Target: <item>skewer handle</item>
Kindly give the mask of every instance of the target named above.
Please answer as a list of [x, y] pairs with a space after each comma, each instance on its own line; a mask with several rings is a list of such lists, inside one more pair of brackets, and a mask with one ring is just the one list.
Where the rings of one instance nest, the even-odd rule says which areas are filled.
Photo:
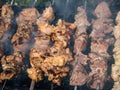
[[5, 80], [3, 86], [2, 85], [2, 90], [4, 90], [7, 80]]
[[52, 88], [54, 88], [53, 84], [51, 84], [51, 90], [55, 90]]
[[77, 90], [77, 86], [74, 86], [74, 90]]
[[96, 90], [100, 90], [100, 83], [98, 83], [96, 89]]
[[33, 3], [34, 7], [37, 1], [38, 0], [36, 0], [34, 0], [34, 5]]
[[11, 6], [12, 6], [14, 2], [14, 0], [11, 0], [11, 4], [10, 2]]
[[30, 90], [34, 90], [35, 82], [34, 80], [31, 81]]

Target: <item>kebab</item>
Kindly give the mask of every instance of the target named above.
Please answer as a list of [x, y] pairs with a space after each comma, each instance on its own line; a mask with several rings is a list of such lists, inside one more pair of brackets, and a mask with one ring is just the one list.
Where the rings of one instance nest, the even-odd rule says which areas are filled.
[[[104, 85], [106, 81], [107, 75], [107, 70], [108, 66], [107, 63], [110, 58], [110, 56], [108, 52], [107, 52], [110, 45], [112, 45], [114, 43], [114, 39], [113, 37], [109, 38], [106, 37], [111, 36], [112, 36], [113, 28], [112, 23], [112, 19], [110, 19], [111, 13], [111, 12], [107, 3], [106, 2], [103, 2], [99, 3], [94, 12], [94, 13], [97, 18], [98, 19], [94, 20], [92, 27], [93, 29], [90, 35], [91, 39], [91, 52], [89, 54], [90, 62], [90, 66], [91, 72], [89, 74], [88, 86], [92, 88], [93, 89], [98, 89], [96, 88], [103, 89]], [[113, 43], [108, 43], [111, 42]]]
[[73, 67], [72, 76], [71, 74], [70, 81], [70, 85], [77, 86], [81, 86], [85, 84], [87, 82], [88, 78], [88, 73], [85, 67], [86, 65], [87, 67], [87, 62], [89, 59], [83, 52], [86, 50], [87, 46], [88, 35], [87, 30], [88, 26], [90, 25], [87, 19], [87, 15], [85, 10], [81, 7], [78, 7], [77, 12], [77, 14], [75, 16], [75, 23], [77, 27], [75, 34], [75, 39], [74, 37], [75, 41], [74, 46], [74, 52], [75, 54], [74, 59], [76, 59], [72, 62], [74, 62]]
[[0, 59], [3, 55], [4, 54], [3, 50], [4, 52], [3, 47], [4, 49], [3, 42], [2, 43], [3, 40], [2, 39], [4, 34], [9, 30], [10, 30], [11, 26], [11, 24], [13, 17], [14, 13], [10, 5], [8, 4], [4, 4], [1, 9], [0, 16]]
[[[1, 79], [0, 77], [1, 82], [3, 80], [9, 79], [8, 80], [20, 74], [20, 73], [22, 69], [23, 64], [23, 60], [25, 59], [26, 54], [29, 50], [29, 48], [30, 48], [28, 44], [30, 44], [31, 36], [32, 31], [34, 30], [33, 23], [30, 21], [24, 20], [24, 19], [19, 23], [18, 24], [18, 28], [16, 32], [13, 36], [11, 40], [12, 45], [13, 43], [13, 47], [14, 51], [13, 54], [6, 56], [6, 55], [2, 57], [1, 62], [3, 71], [0, 75]], [[31, 9], [32, 12], [32, 10], [34, 11], [35, 9]], [[5, 11], [3, 14], [3, 16], [5, 12], [6, 13]], [[20, 14], [21, 16], [22, 11]], [[19, 19], [18, 17], [17, 19]], [[27, 13], [27, 10], [26, 11]], [[26, 15], [27, 17], [27, 14]]]
[[[46, 11], [51, 11], [50, 8], [48, 8], [43, 12], [42, 17], [39, 18], [37, 22], [38, 26], [38, 29], [41, 33], [36, 37], [35, 38], [35, 42], [34, 46], [31, 50], [30, 56], [30, 60], [32, 68], [27, 69], [28, 75], [31, 79], [35, 81], [39, 81], [43, 79], [44, 76], [47, 76], [49, 81], [51, 81], [56, 84], [60, 86], [61, 78], [66, 76], [69, 71], [69, 67], [65, 65], [72, 60], [72, 55], [69, 49], [68, 47], [67, 49], [68, 43], [69, 39], [70, 41], [70, 35], [68, 34], [72, 33], [69, 31], [75, 28], [74, 24], [67, 23], [61, 20], [58, 20], [57, 26], [50, 25], [48, 22], [50, 22], [53, 18], [53, 12], [50, 14]], [[51, 46], [50, 43], [52, 40], [53, 44]], [[48, 15], [52, 15], [50, 16]], [[43, 19], [43, 23], [42, 21]], [[44, 14], [45, 13], [47, 14]]]
[[[44, 60], [45, 59], [41, 56], [45, 54], [43, 53], [46, 53], [47, 49], [51, 46], [49, 46], [50, 41], [50, 37], [52, 30], [53, 29], [51, 25], [49, 25], [49, 21], [50, 21], [52, 16], [55, 14], [53, 14], [53, 10], [50, 6], [49, 8], [46, 8], [43, 12], [42, 16], [41, 17], [37, 19], [36, 23], [38, 27], [39, 30], [37, 32], [34, 38], [35, 42], [33, 47], [30, 51], [30, 63], [32, 67], [28, 69], [27, 68], [28, 76], [34, 81], [39, 81], [43, 79], [42, 76], [43, 78], [42, 70], [40, 68], [40, 62]], [[49, 13], [48, 14], [48, 15], [45, 14]], [[48, 18], [49, 17], [51, 18]]]
[[[70, 36], [72, 33], [72, 31], [75, 27], [75, 25], [70, 23], [65, 22], [62, 20], [58, 20], [57, 26], [55, 28], [54, 32], [52, 33], [53, 35], [51, 37], [54, 43], [53, 45], [48, 52], [49, 52], [50, 57], [46, 58], [44, 61], [44, 63], [45, 63], [45, 62], [50, 64], [49, 68], [47, 69], [45, 65], [45, 64], [43, 66], [44, 67], [40, 67], [44, 69], [45, 67], [47, 70], [48, 71], [44, 73], [47, 75], [48, 75], [48, 80], [49, 80], [58, 85], [61, 85], [61, 79], [66, 76], [67, 76], [67, 74], [69, 71], [70, 70], [69, 63], [73, 60], [71, 51], [70, 50], [68, 47], [70, 41], [68, 40], [70, 40]], [[49, 70], [51, 71], [53, 72], [49, 72]]]
[[1, 7], [0, 18], [0, 31], [1, 29], [0, 34], [0, 59], [2, 57], [4, 52], [2, 51], [4, 51], [3, 48], [2, 41], [3, 35], [4, 35], [6, 31], [10, 30], [11, 26], [11, 24], [13, 17], [14, 13], [10, 5], [9, 4], [5, 4]]
[[119, 50], [120, 44], [119, 46], [120, 42], [120, 37], [119, 33], [120, 23], [120, 12], [118, 12], [116, 19], [116, 21], [117, 25], [116, 25], [113, 33], [115, 37], [116, 41], [115, 42], [113, 51], [114, 53], [113, 58], [114, 56], [114, 61], [115, 61], [113, 65], [112, 63], [112, 77], [114, 81], [114, 85], [112, 89], [113, 90], [118, 90], [120, 87], [120, 76], [119, 78], [120, 74], [120, 67], [119, 54]]

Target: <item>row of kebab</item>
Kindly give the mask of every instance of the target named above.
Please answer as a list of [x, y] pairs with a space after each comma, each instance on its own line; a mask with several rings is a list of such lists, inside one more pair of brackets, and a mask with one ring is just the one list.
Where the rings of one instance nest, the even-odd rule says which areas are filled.
[[[114, 28], [112, 17], [111, 19], [112, 14], [107, 3], [105, 2], [100, 2], [97, 6], [94, 12], [96, 19], [93, 20], [91, 24], [88, 20], [86, 10], [82, 7], [77, 7], [77, 13], [75, 16], [75, 23], [68, 23], [61, 19], [60, 18], [55, 26], [50, 23], [55, 19], [53, 8], [49, 7], [44, 10], [41, 15], [36, 8], [26, 8], [21, 11], [16, 19], [16, 22], [18, 26], [16, 31], [10, 40], [14, 51], [9, 55], [5, 55], [3, 48], [2, 41], [0, 44], [0, 58], [1, 66], [2, 70], [0, 74], [0, 80], [1, 84], [4, 80], [9, 80], [19, 75], [22, 70], [23, 64], [26, 60], [25, 56], [29, 53], [29, 57], [30, 67], [26, 69], [29, 78], [36, 82], [38, 82], [42, 80], [46, 77], [53, 83], [60, 86], [63, 77], [70, 76], [70, 85], [75, 86], [81, 86], [86, 84], [89, 87], [96, 90], [98, 87], [102, 90], [110, 75], [114, 81], [114, 85], [112, 90], [120, 90], [120, 60], [119, 62], [120, 54], [119, 48], [120, 42], [120, 36], [119, 32], [120, 26], [120, 11], [115, 19], [117, 24]], [[13, 22], [14, 17], [14, 13], [9, 3], [2, 6], [0, 14], [0, 37], [1, 42], [6, 32], [11, 30], [11, 26]], [[108, 62], [112, 59], [111, 58], [114, 58], [114, 63], [111, 68], [111, 76], [108, 72], [109, 68]], [[113, 53], [113, 57], [109, 52], [109, 47], [114, 46]], [[71, 50], [71, 38], [74, 37], [74, 43], [73, 50]], [[92, 25], [92, 31], [88, 34], [88, 28]], [[90, 48], [90, 50], [86, 49]]]

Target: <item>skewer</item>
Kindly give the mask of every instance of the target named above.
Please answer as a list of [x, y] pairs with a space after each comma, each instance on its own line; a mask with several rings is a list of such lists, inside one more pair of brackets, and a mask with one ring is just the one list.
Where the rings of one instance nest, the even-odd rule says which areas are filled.
[[33, 6], [34, 5], [35, 7], [35, 5], [37, 1], [38, 0], [34, 0]]
[[51, 5], [54, 5], [56, 3], [54, 2], [56, 1], [52, 0]]
[[77, 86], [74, 86], [74, 90], [77, 90]]
[[96, 89], [96, 90], [100, 90], [100, 83], [98, 83]]
[[53, 87], [54, 89], [53, 82], [51, 85], [51, 90], [54, 90]]
[[85, 11], [87, 7], [87, 2], [88, 1], [84, 0], [84, 7]]
[[2, 90], [4, 90], [7, 80], [5, 80], [3, 86], [2, 85]]
[[34, 90], [35, 82], [34, 80], [31, 81], [30, 90]]
[[11, 7], [13, 5], [14, 1], [15, 0], [11, 0]]

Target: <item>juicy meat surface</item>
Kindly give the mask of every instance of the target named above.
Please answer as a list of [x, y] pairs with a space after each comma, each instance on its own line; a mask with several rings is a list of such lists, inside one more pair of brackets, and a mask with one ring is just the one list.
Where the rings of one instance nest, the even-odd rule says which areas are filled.
[[86, 50], [87, 42], [88, 35], [87, 34], [83, 34], [79, 36], [75, 39], [74, 48], [74, 53], [76, 53], [76, 54], [85, 50]]
[[94, 53], [90, 53], [89, 55], [90, 61], [90, 66], [91, 72], [89, 74], [89, 78], [90, 76], [88, 83], [88, 85], [92, 88], [96, 89], [98, 86], [99, 84], [100, 89], [103, 89], [104, 84], [106, 80], [107, 73], [107, 69], [108, 67], [107, 62], [104, 57], [99, 56]]
[[92, 43], [91, 41], [91, 52], [96, 53], [101, 56], [105, 57], [109, 57], [109, 55], [107, 51], [108, 49], [108, 44], [106, 42], [102, 42], [101, 40], [101, 42], [97, 42], [93, 41]]
[[80, 64], [76, 64], [78, 65], [75, 65], [73, 70], [72, 73], [71, 77], [70, 78], [70, 85], [76, 86], [80, 86], [85, 84], [88, 79], [88, 75], [86, 71], [82, 65]]
[[2, 6], [0, 20], [0, 40], [2, 38], [5, 32], [11, 28], [11, 25], [14, 13], [10, 5], [8, 4], [6, 4]]
[[82, 64], [83, 65], [87, 65], [88, 64], [88, 60], [89, 60], [88, 56], [83, 54], [84, 53], [80, 53], [78, 54], [77, 54], [73, 57], [75, 57], [75, 62], [78, 63]]
[[12, 78], [20, 73], [22, 68], [23, 60], [24, 57], [22, 53], [18, 52], [16, 52], [12, 55], [7, 56], [3, 56], [1, 59], [2, 69], [3, 70], [0, 74], [0, 81], [7, 80], [11, 79]]
[[108, 34], [112, 33], [114, 30], [114, 28], [112, 24], [112, 20], [110, 19], [101, 18], [99, 19], [95, 19], [97, 20], [93, 21], [92, 29], [93, 27], [93, 29], [90, 35], [90, 37], [94, 40], [103, 40], [106, 36]]
[[87, 19], [87, 15], [85, 10], [81, 7], [78, 7], [77, 10], [77, 14], [75, 16], [75, 24], [78, 26], [85, 26], [85, 27], [90, 25]]
[[13, 36], [11, 40], [11, 42], [13, 45], [14, 51], [26, 51], [29, 47], [28, 43], [30, 42], [31, 38], [31, 33], [33, 29], [34, 31], [33, 25], [32, 27], [32, 23], [25, 21], [21, 23], [18, 27], [17, 31]]
[[94, 12], [97, 18], [108, 18], [112, 15], [108, 5], [107, 3], [103, 1], [104, 2], [99, 3], [96, 8]]
[[16, 18], [17, 24], [19, 24], [25, 21], [33, 21], [37, 19], [40, 15], [37, 9], [35, 8], [27, 8], [25, 9], [24, 9], [20, 12], [18, 17]]
[[74, 39], [75, 40], [74, 45], [74, 54], [75, 52], [74, 61], [72, 63], [73, 69], [70, 79], [70, 85], [77, 86], [81, 86], [85, 84], [87, 82], [88, 78], [88, 74], [85, 67], [83, 66], [87, 66], [87, 64], [88, 58], [86, 54], [85, 56], [82, 52], [86, 50], [87, 44], [88, 35], [87, 34], [87, 28], [90, 24], [87, 18], [87, 14], [85, 10], [86, 9], [81, 8], [83, 7], [78, 7], [77, 10], [77, 14], [75, 16], [75, 22], [74, 22], [76, 25], [76, 29]]

